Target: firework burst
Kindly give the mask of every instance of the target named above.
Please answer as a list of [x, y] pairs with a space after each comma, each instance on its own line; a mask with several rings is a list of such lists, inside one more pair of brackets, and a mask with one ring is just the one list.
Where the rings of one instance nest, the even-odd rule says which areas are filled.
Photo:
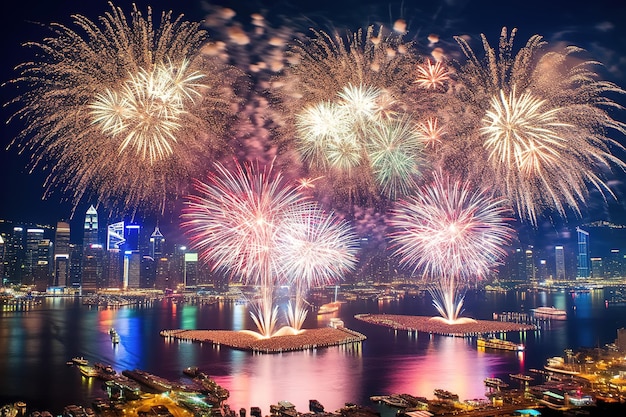
[[293, 186], [288, 185], [281, 173], [275, 173], [272, 166], [262, 169], [248, 165], [237, 165], [233, 172], [222, 165], [216, 164], [217, 174], [210, 177], [207, 183], [195, 181], [196, 194], [189, 197], [182, 215], [183, 221], [182, 226], [189, 238], [192, 246], [198, 250], [201, 258], [219, 268], [226, 269], [243, 278], [245, 282], [260, 286], [261, 296], [255, 310], [251, 313], [259, 331], [266, 338], [274, 334], [278, 317], [273, 298], [273, 289], [275, 285], [288, 279], [306, 288], [311, 284], [339, 277], [342, 272], [350, 268], [354, 255], [351, 232], [345, 223], [340, 223], [333, 215], [323, 213]]
[[434, 283], [433, 297], [435, 306], [443, 317], [449, 322], [456, 322], [460, 313], [463, 301], [462, 289], [466, 283], [485, 277], [489, 270], [500, 262], [506, 255], [505, 247], [510, 241], [513, 231], [506, 216], [508, 212], [505, 200], [491, 197], [487, 192], [475, 190], [468, 182], [454, 181], [440, 173], [435, 173], [431, 184], [421, 187], [414, 196], [398, 202], [391, 214], [390, 224], [394, 230], [391, 235], [395, 255], [400, 257], [400, 262], [420, 272], [423, 278]]
[[536, 225], [538, 216], [547, 209], [565, 216], [569, 210], [580, 216], [591, 186], [604, 194], [613, 195], [603, 175], [613, 168], [624, 169], [626, 164], [613, 154], [610, 150], [625, 150], [619, 143], [607, 136], [609, 132], [626, 133], [624, 124], [612, 118], [607, 110], [621, 107], [607, 97], [607, 93], [625, 93], [622, 89], [609, 82], [599, 80], [593, 68], [598, 62], [581, 59], [577, 56], [582, 50], [572, 47], [550, 51], [540, 36], [535, 35], [514, 55], [513, 50], [514, 29], [509, 36], [505, 27], [501, 34], [498, 54], [482, 35], [486, 58], [482, 61], [478, 59], [466, 41], [461, 38], [456, 38], [468, 60], [458, 68], [457, 79], [459, 86], [454, 90], [460, 103], [464, 103], [465, 115], [451, 125], [453, 143], [466, 143], [459, 147], [455, 159], [466, 161], [460, 164], [476, 176], [492, 184], [498, 193], [510, 199], [519, 217]]
[[[401, 34], [393, 32], [386, 34], [382, 28], [367, 27], [345, 37], [315, 30], [313, 37], [297, 43], [288, 51], [294, 62], [274, 84], [278, 86], [274, 91], [283, 104], [288, 119], [284, 127], [284, 136], [292, 139], [306, 168], [314, 175], [323, 175], [337, 194], [345, 201], [345, 196], [370, 198], [379, 195], [392, 199], [414, 187], [414, 176], [421, 167], [421, 147], [417, 143], [412, 112], [418, 109], [412, 106], [410, 115], [406, 103], [398, 99], [414, 89], [416, 57], [409, 42], [403, 42]], [[395, 161], [401, 164], [396, 167], [389, 166]]]
[[189, 178], [201, 174], [207, 159], [226, 145], [220, 139], [236, 109], [233, 87], [240, 73], [201, 53], [201, 49], [206, 40], [206, 32], [199, 29], [199, 24], [172, 17], [171, 12], [162, 14], [158, 29], [153, 26], [151, 9], [145, 17], [134, 5], [128, 22], [122, 10], [111, 4], [111, 10], [95, 22], [82, 15], [73, 15], [74, 30], [57, 23], [51, 25], [54, 36], [26, 45], [38, 50], [37, 59], [18, 66], [19, 76], [10, 82], [26, 90], [10, 103], [21, 107], [11, 119], [25, 119], [23, 131], [12, 143], [21, 151], [32, 151], [31, 169], [38, 167], [50, 170], [45, 195], [57, 189], [71, 193], [75, 207], [82, 198], [95, 197], [112, 208], [143, 208], [149, 211], [163, 210], [166, 201], [180, 195]]
[[328, 285], [337, 281], [347, 272], [354, 269], [356, 262], [356, 255], [358, 248], [358, 240], [348, 223], [312, 204], [304, 217], [300, 211], [291, 211], [288, 215], [294, 217], [289, 221], [290, 227], [277, 237], [278, 252], [278, 262], [282, 274], [288, 282], [295, 287], [295, 306], [289, 305], [288, 316], [288, 321], [293, 328], [300, 330], [307, 315], [304, 298], [309, 288]]

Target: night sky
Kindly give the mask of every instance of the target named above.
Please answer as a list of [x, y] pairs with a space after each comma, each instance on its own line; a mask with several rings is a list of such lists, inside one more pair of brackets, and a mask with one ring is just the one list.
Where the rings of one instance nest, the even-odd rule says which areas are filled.
[[[416, 40], [418, 47], [428, 45], [427, 36], [431, 33], [439, 34], [441, 46], [448, 52], [460, 53], [452, 38], [456, 35], [470, 35], [475, 52], [482, 50], [477, 40], [481, 32], [487, 36], [492, 46], [497, 45], [501, 27], [518, 28], [515, 45], [520, 48], [532, 34], [540, 34], [551, 44], [573, 44], [586, 49], [591, 57], [605, 64], [604, 78], [626, 87], [626, 2], [617, 0], [573, 1], [560, 0], [511, 2], [457, 0], [437, 1], [391, 1], [351, 0], [306, 2], [306, 6], [294, 6], [297, 2], [232, 0], [211, 3], [228, 5], [237, 12], [237, 18], [247, 22], [251, 13], [260, 12], [270, 20], [286, 17], [301, 27], [301, 32], [306, 32], [308, 26], [326, 30], [330, 28], [355, 30], [368, 24], [379, 23], [391, 27], [396, 19], [404, 18], [408, 25], [408, 37]], [[41, 40], [47, 33], [45, 25], [52, 22], [64, 23], [73, 28], [71, 13], [83, 14], [93, 21], [111, 9], [105, 0], [65, 0], [61, 1], [21, 0], [3, 7], [1, 46], [0, 77], [3, 83], [15, 76], [14, 66], [32, 57], [32, 51], [20, 46], [23, 42]], [[31, 174], [25, 170], [29, 155], [18, 155], [14, 148], [6, 150], [7, 145], [20, 129], [19, 122], [1, 123], [0, 140], [0, 177], [2, 181], [0, 192], [0, 219], [24, 222], [40, 222], [52, 224], [70, 216], [71, 206], [59, 192], [43, 202], [42, 197], [45, 174], [38, 170]], [[622, 173], [610, 182], [621, 201], [607, 204], [592, 202], [585, 219], [571, 221], [602, 220], [626, 223], [626, 175]], [[200, 21], [205, 15], [202, 1], [134, 1], [143, 12], [149, 4], [158, 16], [162, 10], [173, 10], [174, 15], [184, 14], [188, 20]], [[6, 104], [13, 96], [14, 90], [4, 87], [0, 89], [2, 102]], [[122, 7], [128, 17], [131, 1], [116, 1], [115, 5]], [[11, 111], [3, 106], [1, 116], [4, 122], [10, 117]], [[87, 207], [78, 206], [76, 215], [81, 218]], [[616, 118], [626, 122], [626, 111], [621, 111]], [[626, 106], [626, 96], [615, 98], [620, 103]], [[626, 145], [625, 137], [614, 138]], [[626, 159], [622, 152], [619, 157]]]

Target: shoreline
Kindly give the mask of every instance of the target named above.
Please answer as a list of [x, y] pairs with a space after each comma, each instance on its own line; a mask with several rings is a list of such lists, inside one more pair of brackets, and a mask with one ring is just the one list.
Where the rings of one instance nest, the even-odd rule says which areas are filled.
[[176, 329], [164, 330], [160, 331], [161, 336], [175, 339], [202, 343], [207, 342], [216, 345], [223, 345], [234, 349], [247, 351], [255, 353], [265, 353], [269, 354], [323, 348], [340, 345], [359, 343], [366, 339], [365, 335], [347, 328], [336, 328], [329, 327], [325, 328], [304, 329], [298, 334], [277, 335], [270, 338], [258, 338], [249, 331], [219, 330], [192, 330]]
[[463, 337], [478, 336], [487, 333], [493, 333], [512, 332], [532, 330], [537, 329], [534, 325], [500, 321], [482, 320], [478, 320], [456, 324], [448, 324], [439, 320], [433, 320], [434, 317], [385, 314], [368, 314], [358, 314], [353, 316], [358, 320], [374, 325], [391, 328], [397, 330], [405, 330], [456, 337]]

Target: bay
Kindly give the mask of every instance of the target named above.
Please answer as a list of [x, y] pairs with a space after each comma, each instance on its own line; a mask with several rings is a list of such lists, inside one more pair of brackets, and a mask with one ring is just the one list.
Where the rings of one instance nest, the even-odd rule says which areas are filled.
[[[367, 340], [360, 344], [278, 354], [253, 354], [207, 343], [203, 344], [166, 340], [158, 334], [163, 329], [218, 329], [231, 330], [254, 329], [247, 305], [230, 302], [195, 305], [162, 300], [146, 305], [109, 309], [84, 306], [79, 298], [47, 298], [41, 305], [23, 306], [4, 305], [0, 317], [0, 404], [22, 400], [31, 408], [59, 413], [67, 404], [90, 405], [92, 399], [105, 397], [100, 381], [83, 377], [76, 368], [65, 365], [72, 357], [83, 356], [90, 361], [110, 364], [118, 371], [138, 368], [174, 380], [184, 381], [183, 368], [197, 366], [230, 391], [228, 402], [232, 409], [260, 407], [264, 415], [269, 414], [269, 405], [284, 400], [292, 402], [299, 411], [308, 411], [308, 399], [317, 399], [331, 412], [349, 402], [373, 406], [368, 397], [374, 395], [404, 393], [432, 398], [434, 389], [441, 388], [459, 394], [461, 399], [485, 398], [484, 377], [499, 377], [509, 382], [509, 373], [528, 373], [531, 368], [542, 368], [547, 357], [562, 356], [567, 348], [600, 347], [615, 340], [618, 328], [626, 327], [626, 306], [608, 303], [610, 288], [583, 293], [510, 291], [505, 293], [499, 292], [469, 291], [466, 297], [464, 315], [479, 319], [492, 319], [494, 313], [506, 311], [528, 312], [536, 306], [554, 306], [568, 311], [567, 320], [546, 322], [541, 330], [498, 336], [525, 343], [527, 349], [523, 353], [477, 350], [475, 338], [457, 338], [394, 330], [375, 326], [353, 319], [358, 313], [428, 315], [436, 314], [429, 296], [405, 297], [391, 301], [360, 300], [344, 303], [338, 312], [328, 315], [309, 313], [304, 328], [327, 326], [332, 317], [340, 317], [347, 327], [367, 335]], [[108, 331], [113, 327], [119, 334], [122, 342], [113, 346]]]

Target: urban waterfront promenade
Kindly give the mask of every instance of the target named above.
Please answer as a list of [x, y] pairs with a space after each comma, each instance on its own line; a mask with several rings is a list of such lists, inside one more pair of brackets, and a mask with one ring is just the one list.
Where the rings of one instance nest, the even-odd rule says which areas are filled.
[[477, 320], [455, 324], [449, 324], [437, 318], [422, 316], [396, 315], [386, 314], [357, 314], [354, 318], [371, 324], [388, 327], [399, 330], [415, 331], [433, 334], [458, 337], [474, 336], [491, 333], [511, 332], [518, 331], [535, 330], [535, 325], [499, 321]]
[[248, 331], [208, 330], [161, 330], [161, 336], [196, 342], [207, 342], [219, 345], [224, 345], [236, 349], [250, 351], [258, 353], [278, 353], [288, 351], [306, 350], [360, 342], [366, 339], [365, 335], [346, 328], [336, 328], [329, 327], [325, 328], [304, 329], [294, 334], [279, 334], [269, 338], [261, 338], [258, 334]]

